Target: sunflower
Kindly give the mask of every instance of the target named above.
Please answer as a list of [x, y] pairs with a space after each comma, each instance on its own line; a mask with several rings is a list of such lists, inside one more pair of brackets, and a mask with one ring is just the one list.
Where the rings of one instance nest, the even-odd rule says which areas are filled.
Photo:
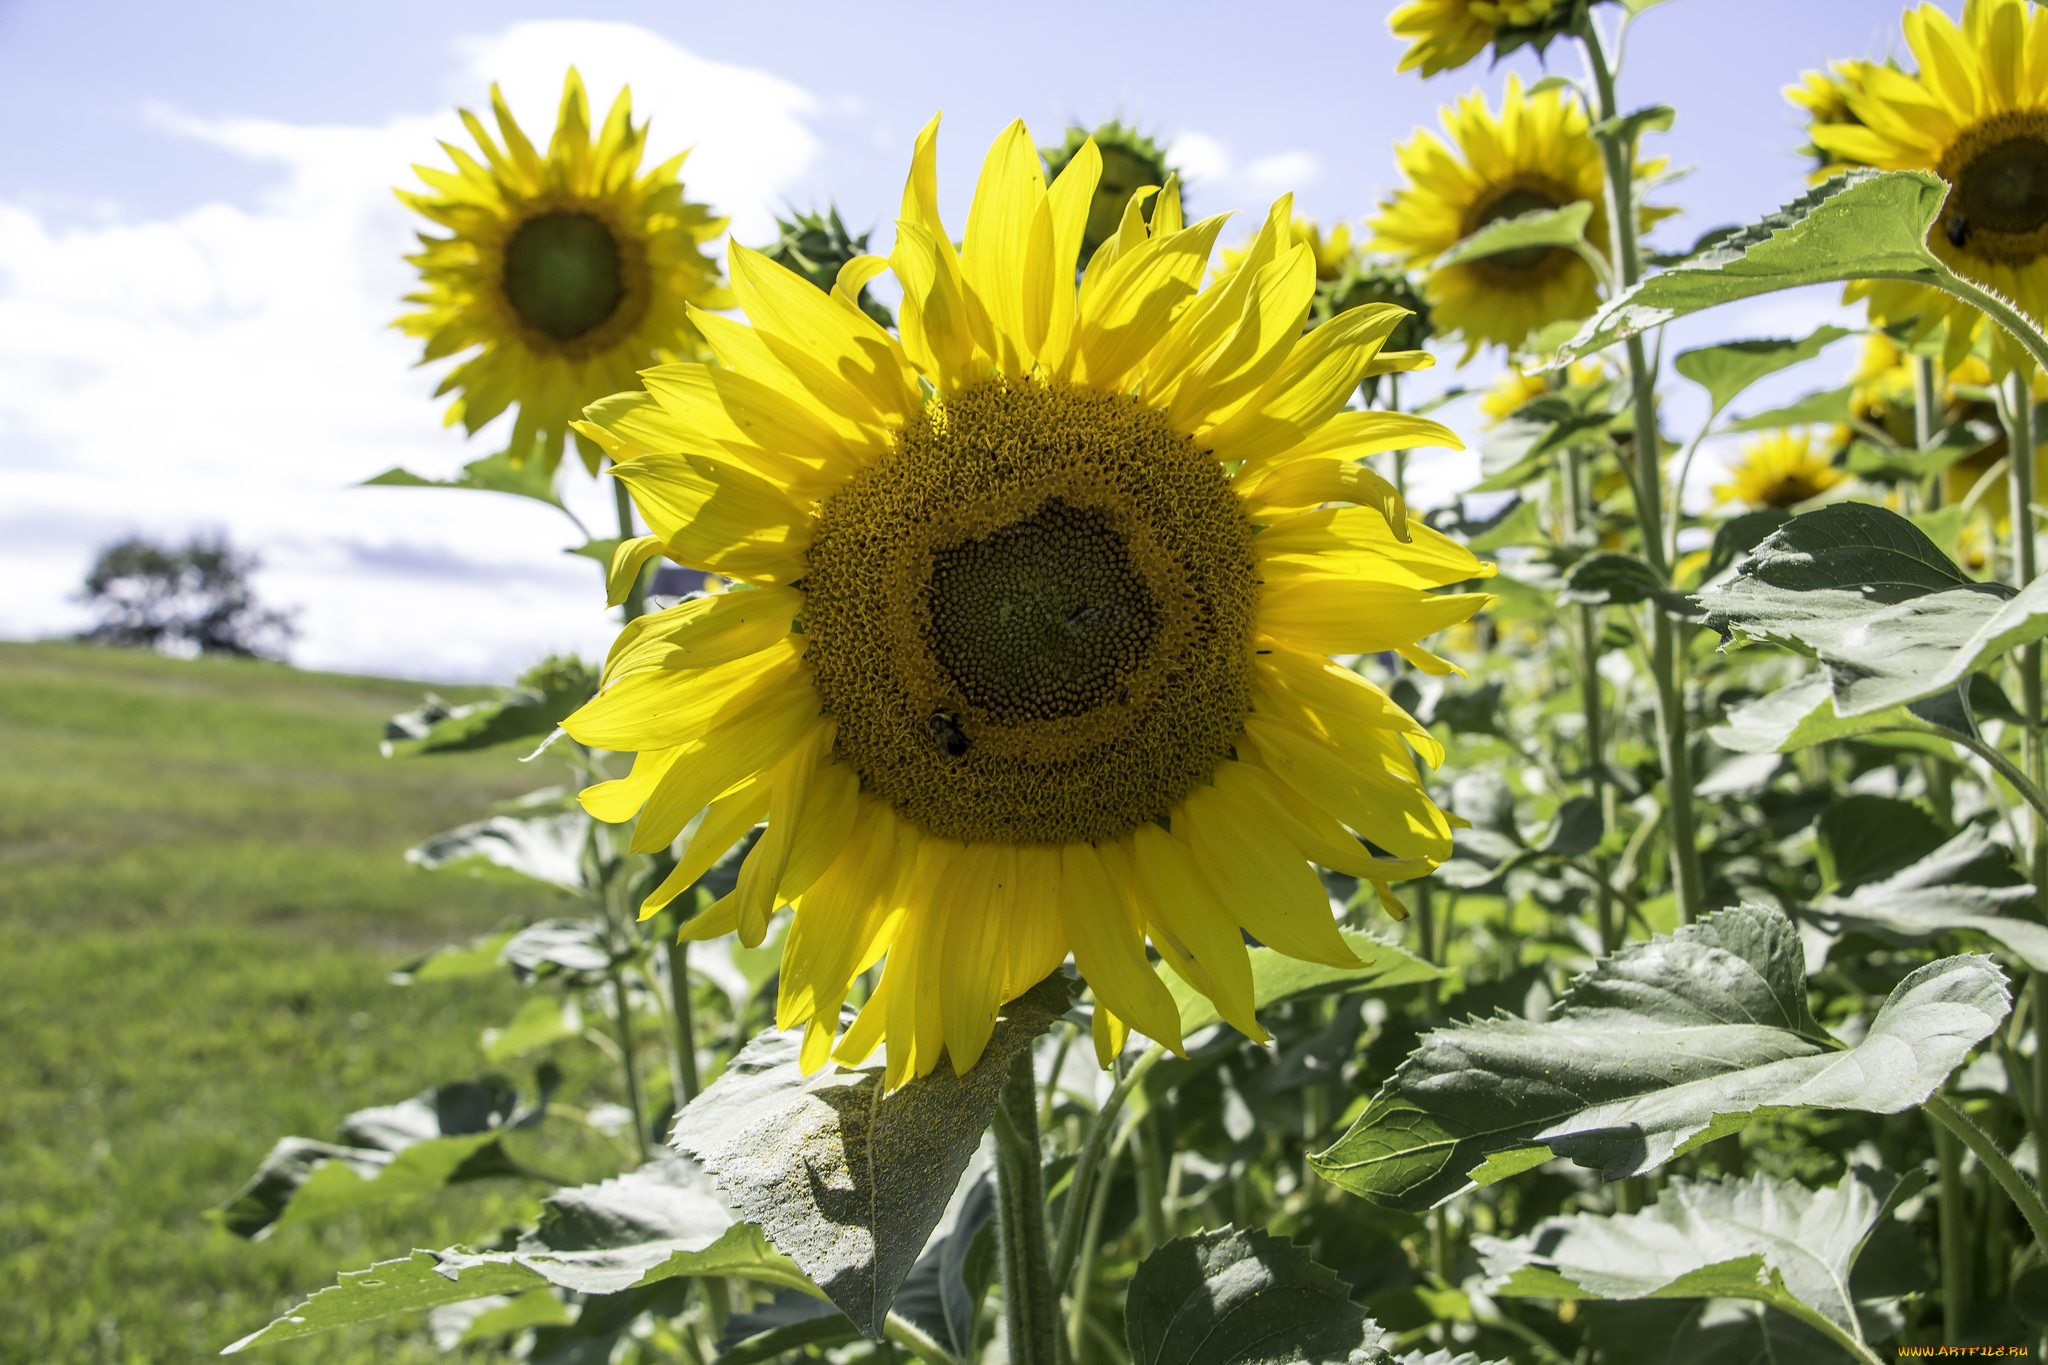
[[[1806, 111], [1810, 125], [1860, 125], [1860, 120], [1849, 105], [1850, 94], [1863, 94], [1870, 71], [1883, 65], [1896, 72], [1896, 66], [1851, 59], [1831, 62], [1829, 71], [1810, 71], [1803, 73], [1800, 83], [1784, 87], [1783, 93], [1787, 101]], [[1815, 161], [1816, 169], [1809, 178], [1816, 183], [1852, 168], [1853, 164], [1840, 159], [1815, 143], [1811, 142], [1800, 150]]]
[[[1954, 271], [2012, 300], [2033, 319], [2048, 317], [2048, 15], [2020, 0], [1967, 0], [1960, 27], [1931, 3], [1904, 14], [1904, 36], [1918, 63], [1917, 75], [1873, 67], [1864, 72], [1864, 89], [1843, 92], [1857, 123], [1815, 124], [1813, 142], [1839, 161], [1888, 169], [1932, 170], [1952, 187], [1927, 240], [1931, 250]], [[1846, 300], [1868, 299], [1872, 317], [1886, 323], [1915, 322], [1916, 340], [1946, 324], [1946, 360], [1952, 370], [1969, 354], [1982, 320], [1975, 308], [1935, 289], [1896, 281], [1862, 281], [1847, 286]], [[2025, 359], [2019, 344], [1994, 325], [1990, 330], [1990, 364], [1999, 378]]]
[[1570, 0], [1415, 0], [1394, 11], [1388, 23], [1395, 36], [1412, 44], [1397, 67], [1397, 74], [1419, 69], [1424, 77], [1466, 65], [1497, 39], [1503, 29], [1541, 30], [1558, 25], [1569, 18]]
[[[988, 152], [959, 249], [937, 213], [936, 119], [918, 138], [891, 257], [850, 261], [829, 295], [738, 244], [730, 250], [732, 285], [751, 324], [698, 314], [718, 364], [675, 363], [646, 372], [646, 390], [594, 404], [582, 429], [607, 450], [653, 533], [619, 549], [615, 582], [658, 552], [744, 586], [632, 622], [609, 655], [602, 693], [563, 724], [583, 744], [637, 754], [630, 775], [582, 794], [592, 815], [636, 823], [633, 848], [663, 850], [702, 812], [673, 873], [641, 907], [654, 914], [766, 816], [732, 893], [687, 924], [686, 936], [761, 942], [774, 911], [795, 906], [781, 965], [778, 1026], [805, 1028], [804, 1063], [859, 1062], [887, 1037], [887, 1084], [980, 1058], [999, 1008], [1073, 956], [1096, 996], [1097, 1051], [1112, 1057], [1128, 1025], [1178, 1047], [1178, 1019], [1145, 944], [1246, 1034], [1261, 1038], [1241, 930], [1297, 959], [1352, 964], [1310, 860], [1379, 885], [1424, 874], [1449, 852], [1450, 821], [1426, 795], [1411, 751], [1436, 764], [1442, 748], [1381, 689], [1325, 656], [1391, 650], [1431, 673], [1450, 669], [1416, 642], [1482, 608], [1486, 595], [1432, 591], [1491, 573], [1469, 551], [1409, 517], [1391, 487], [1359, 461], [1378, 451], [1458, 440], [1427, 418], [1343, 409], [1362, 376], [1426, 362], [1382, 348], [1401, 311], [1362, 307], [1304, 336], [1315, 266], [1281, 199], [1231, 285], [1198, 290], [1222, 218], [1184, 225], [1175, 185], [1141, 191], [1076, 288], [1075, 264], [1100, 161], [1085, 144], [1048, 189], [1026, 128], [1014, 122]], [[858, 311], [852, 298], [884, 268], [901, 283], [900, 340]], [[842, 1007], [854, 978], [880, 961], [881, 980], [835, 1049]]]
[[1135, 128], [1113, 119], [1098, 125], [1092, 132], [1080, 126], [1068, 126], [1060, 146], [1040, 148], [1046, 179], [1057, 179], [1082, 148], [1092, 143], [1099, 161], [1097, 183], [1090, 204], [1078, 254], [1080, 265], [1089, 263], [1098, 249], [1116, 233], [1132, 194], [1143, 187], [1160, 187], [1177, 174], [1168, 162], [1165, 148]]
[[1712, 489], [1719, 503], [1741, 502], [1757, 509], [1784, 509], [1803, 503], [1844, 482], [1848, 476], [1829, 461], [1824, 450], [1815, 448], [1811, 432], [1779, 429], [1742, 445], [1742, 459], [1729, 469], [1729, 481]]
[[1510, 364], [1499, 378], [1478, 400], [1478, 407], [1488, 420], [1488, 425], [1498, 425], [1535, 400], [1561, 388], [1594, 384], [1604, 378], [1605, 371], [1597, 360], [1581, 360], [1572, 363], [1565, 372], [1527, 372], [1520, 365]]
[[[1498, 119], [1478, 92], [1444, 111], [1443, 121], [1457, 151], [1425, 129], [1396, 151], [1407, 185], [1383, 203], [1374, 223], [1375, 247], [1420, 267], [1491, 222], [1586, 201], [1594, 205], [1585, 235], [1595, 250], [1605, 252], [1608, 239], [1602, 158], [1583, 109], [1557, 88], [1525, 94], [1518, 78], [1510, 75]], [[1598, 283], [1588, 263], [1570, 249], [1530, 247], [1429, 271], [1424, 288], [1438, 330], [1461, 333], [1467, 342], [1466, 361], [1488, 342], [1514, 348], [1547, 323], [1590, 315], [1599, 304]], [[1657, 174], [1664, 162], [1637, 162], [1637, 177]], [[1646, 225], [1668, 215], [1670, 210], [1643, 209], [1640, 216]]]
[[[395, 324], [425, 342], [422, 364], [475, 347], [482, 349], [446, 375], [435, 394], [457, 392], [445, 419], [473, 433], [515, 403], [519, 409], [508, 449], [515, 466], [537, 456], [551, 475], [559, 463], [570, 424], [592, 400], [634, 385], [636, 371], [660, 361], [704, 354], [689, 309], [731, 307], [716, 264], [701, 250], [726, 224], [685, 198], [677, 176], [683, 155], [638, 175], [648, 125], [632, 125], [629, 92], [622, 89], [594, 143], [583, 84], [573, 67], [566, 75], [558, 122], [544, 158], [523, 135], [494, 84], [490, 96], [503, 148], [467, 109], [460, 114], [485, 160], [444, 143], [456, 171], [414, 166], [432, 193], [397, 192], [400, 200], [453, 235], [419, 234], [423, 250], [408, 259], [419, 268], [423, 289], [406, 299], [423, 307]], [[585, 464], [596, 473], [598, 450], [579, 440]]]

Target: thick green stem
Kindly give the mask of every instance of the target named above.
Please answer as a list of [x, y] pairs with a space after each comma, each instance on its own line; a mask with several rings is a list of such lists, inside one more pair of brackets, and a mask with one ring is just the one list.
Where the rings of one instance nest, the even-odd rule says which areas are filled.
[[1051, 1267], [1054, 1290], [1064, 1290], [1074, 1268], [1092, 1181], [1129, 1094], [1146, 1074], [1167, 1052], [1157, 1043], [1142, 1054], [1117, 1083], [1094, 1118], [1074, 1166]]
[[[1671, 848], [1673, 890], [1683, 922], [1695, 922], [1702, 910], [1703, 884], [1697, 849], [1688, 730], [1681, 673], [1684, 628], [1654, 604], [1646, 606], [1651, 618], [1651, 656], [1659, 752], [1665, 769], [1667, 826]], [[1654, 376], [1641, 336], [1630, 336], [1625, 347], [1635, 415], [1630, 464], [1636, 494], [1640, 541], [1645, 559], [1658, 578], [1669, 582], [1670, 565], [1665, 553], [1664, 494], [1655, 405]], [[1633, 198], [1633, 138], [1605, 135], [1599, 140], [1605, 164], [1606, 197], [1616, 276], [1624, 290], [1639, 282], [1642, 266]], [[1589, 15], [1580, 30], [1597, 91], [1599, 121], [1618, 117], [1614, 80], [1595, 23]]]
[[[1602, 625], [1601, 608], [1583, 604], [1577, 610], [1579, 661], [1587, 792], [1601, 810], [1604, 830], [1613, 828], [1616, 804], [1609, 782], [1599, 668]], [[1581, 455], [1577, 449], [1567, 450], [1561, 467], [1568, 534], [1576, 541], [1586, 530], [1588, 511]], [[1612, 953], [1619, 945], [1621, 937], [1603, 860], [1599, 860], [1596, 881], [1596, 922], [1605, 952]]]
[[[632, 539], [637, 534], [630, 494], [624, 481], [614, 477], [613, 482], [620, 540]], [[645, 613], [645, 576], [644, 572], [635, 579], [621, 607], [623, 621], [631, 622]]]
[[635, 1132], [635, 1146], [641, 1161], [647, 1160], [650, 1154], [647, 1120], [639, 1075], [637, 1049], [631, 1021], [631, 1005], [623, 971], [615, 963], [610, 972], [624, 1082]]
[[1102, 1240], [1102, 1227], [1113, 1184], [1113, 1172], [1136, 1126], [1128, 1124], [1107, 1152], [1099, 1178], [1099, 1183], [1089, 1203], [1078, 1256], [1073, 1274], [1068, 1326], [1069, 1361], [1080, 1362], [1088, 1321], [1088, 1300], [1095, 1262]]
[[[2038, 573], [2033, 507], [2038, 493], [2035, 486], [2034, 433], [2031, 366], [2020, 366], [2007, 378], [2000, 413], [2007, 437], [2016, 585], [2024, 588]], [[2048, 742], [2044, 742], [2042, 648], [2037, 642], [2023, 647], [2017, 655], [2021, 687], [2021, 708], [2025, 723], [2022, 759], [2027, 777], [2037, 791], [2048, 791]], [[2048, 988], [2039, 972], [2033, 974], [2036, 1040], [2032, 1089], [2037, 1107], [2028, 1117], [2039, 1145], [2048, 1141], [2048, 1032], [2043, 1031], [2041, 1006], [2048, 1003]], [[2044, 912], [2048, 912], [2048, 814], [2037, 802], [2031, 845], [2031, 873]]]
[[1970, 1148], [2019, 1210], [2029, 1227], [2038, 1247], [2048, 1253], [2048, 1206], [1991, 1138], [1966, 1116], [1950, 1105], [1937, 1093], [1928, 1099], [1923, 1107], [1926, 1113]]
[[1165, 1173], [1167, 1155], [1156, 1110], [1146, 1112], [1139, 1120], [1134, 1137], [1136, 1148], [1133, 1154], [1143, 1234], [1142, 1254], [1148, 1254], [1167, 1240]]
[[1023, 1049], [1014, 1057], [1002, 1087], [995, 1120], [999, 1231], [1009, 1360], [1017, 1365], [1058, 1365], [1059, 1298], [1052, 1281], [1038, 1121], [1038, 1102], [1030, 1049]]
[[1942, 1278], [1944, 1342], [1952, 1345], [1961, 1342], [1964, 1320], [1972, 1296], [1970, 1283], [1971, 1249], [1961, 1157], [1962, 1146], [1954, 1133], [1932, 1120], [1939, 1170], [1939, 1235]]
[[696, 1052], [692, 995], [689, 981], [686, 942], [670, 941], [666, 946], [666, 956], [675, 1021], [677, 1069], [677, 1107], [687, 1104], [697, 1096], [700, 1086]]

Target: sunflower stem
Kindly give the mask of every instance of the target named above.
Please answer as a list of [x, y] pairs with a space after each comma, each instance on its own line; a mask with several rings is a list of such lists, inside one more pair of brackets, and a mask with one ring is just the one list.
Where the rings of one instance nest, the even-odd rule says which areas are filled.
[[678, 1109], [695, 1098], [701, 1089], [694, 1038], [694, 1015], [687, 961], [688, 943], [671, 939], [664, 947], [673, 1006], [676, 1035], [677, 1091], [676, 1105]]
[[[613, 483], [619, 535], [621, 541], [634, 538], [637, 534], [630, 494], [625, 482], [614, 477]], [[635, 579], [622, 605], [622, 619], [629, 623], [645, 613], [645, 585], [646, 575], [644, 571]]]
[[1939, 1200], [1938, 1212], [1944, 1343], [1952, 1345], [1960, 1343], [1966, 1309], [1971, 1297], [1969, 1239], [1960, 1142], [1953, 1131], [1931, 1120], [1938, 1162]]
[[1164, 1046], [1153, 1044], [1118, 1081], [1093, 1120], [1073, 1170], [1051, 1269], [1054, 1290], [1063, 1292], [1075, 1265], [1092, 1181], [1130, 1092], [1166, 1054]]
[[1936, 1123], [1950, 1132], [1971, 1150], [2016, 1206], [2028, 1225], [2038, 1246], [2048, 1252], [2048, 1205], [2044, 1205], [2042, 1196], [2013, 1165], [2005, 1153], [1970, 1118], [1954, 1108], [1938, 1092], [1925, 1102], [1923, 1109]]
[[[1683, 923], [1696, 922], [1702, 909], [1703, 891], [1692, 797], [1691, 758], [1682, 674], [1684, 627], [1654, 603], [1646, 604], [1651, 626], [1651, 666], [1659, 753], [1665, 772], [1673, 889]], [[1658, 578], [1669, 583], [1672, 569], [1665, 553], [1664, 494], [1655, 405], [1654, 374], [1640, 335], [1628, 337], [1625, 345], [1634, 411], [1634, 430], [1629, 461], [1635, 487], [1640, 538], [1645, 559]], [[1633, 287], [1642, 275], [1633, 192], [1633, 138], [1611, 133], [1598, 138], [1605, 163], [1606, 196], [1616, 275], [1623, 290]], [[1588, 11], [1578, 30], [1596, 86], [1599, 122], [1618, 117], [1614, 78], [1595, 23]]]
[[1012, 1061], [1001, 1091], [995, 1117], [999, 1233], [1009, 1360], [1016, 1365], [1058, 1365], [1059, 1298], [1052, 1276], [1038, 1120], [1038, 1102], [1031, 1050], [1022, 1049]]
[[[2036, 501], [2032, 385], [2033, 367], [2021, 364], [2007, 378], [1998, 411], [2007, 437], [2016, 585], [2024, 589], [2038, 574], [2033, 506]], [[2027, 778], [2037, 791], [2048, 791], [2048, 743], [2044, 743], [2042, 648], [2038, 642], [2023, 647], [2017, 655], [2021, 686], [2023, 761]], [[2048, 1039], [2037, 1007], [2033, 1089], [2036, 1110], [2026, 1116], [2038, 1144], [2048, 1143]], [[2037, 804], [2032, 825], [2030, 872], [2042, 907], [2048, 911], [2048, 815]], [[2036, 1006], [2048, 1004], [2048, 989], [2043, 973], [2035, 972], [2032, 981]]]

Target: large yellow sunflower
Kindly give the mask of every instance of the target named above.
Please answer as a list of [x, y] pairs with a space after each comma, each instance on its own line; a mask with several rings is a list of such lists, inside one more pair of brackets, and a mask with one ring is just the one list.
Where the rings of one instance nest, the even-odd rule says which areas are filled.
[[1757, 509], [1785, 509], [1810, 500], [1845, 481], [1849, 475], [1830, 462], [1825, 449], [1815, 447], [1811, 432], [1777, 429], [1743, 445], [1742, 459], [1729, 469], [1728, 481], [1713, 488], [1717, 502], [1741, 502]]
[[[1815, 144], [1843, 162], [1893, 169], [1933, 170], [1952, 187], [1927, 244], [1952, 270], [2012, 300], [2036, 321], [2048, 316], [2048, 12], [2030, 8], [2025, 0], [1967, 0], [1960, 27], [1932, 3], [1904, 14], [1903, 31], [1919, 67], [1915, 75], [1871, 65], [1862, 72], [1862, 89], [1843, 89], [1844, 101], [1858, 123], [1822, 123], [1810, 129]], [[1916, 338], [1946, 323], [1946, 361], [1953, 370], [1969, 353], [1983, 317], [1973, 307], [1940, 291], [1896, 281], [1866, 281], [1847, 286], [1847, 300], [1868, 299], [1871, 316], [1889, 324], [1916, 318]], [[2020, 345], [1994, 325], [1990, 340], [1991, 368], [2000, 378], [2025, 358]]]
[[1568, 8], [1569, 0], [1415, 0], [1395, 10], [1388, 21], [1394, 35], [1412, 44], [1397, 67], [1398, 74], [1419, 68], [1424, 77], [1462, 66], [1479, 55], [1505, 26], [1534, 26], [1558, 16]]
[[[1594, 206], [1585, 233], [1594, 250], [1604, 253], [1608, 239], [1602, 158], [1583, 109], [1557, 88], [1527, 94], [1511, 74], [1497, 119], [1479, 92], [1462, 99], [1442, 115], [1455, 149], [1424, 129], [1396, 151], [1407, 184], [1381, 205], [1373, 246], [1422, 267], [1479, 229], [1499, 220], [1587, 200]], [[1437, 330], [1463, 334], [1467, 361], [1485, 343], [1513, 348], [1547, 323], [1590, 315], [1599, 304], [1599, 283], [1587, 262], [1570, 249], [1537, 247], [1494, 255], [1429, 271], [1424, 288]], [[1637, 177], [1655, 175], [1663, 161], [1637, 162]], [[1640, 214], [1646, 226], [1670, 211], [1645, 209]]]
[[[663, 850], [703, 811], [674, 872], [642, 907], [653, 914], [766, 816], [732, 894], [688, 924], [687, 935], [761, 941], [778, 906], [795, 905], [781, 972], [778, 1025], [805, 1028], [804, 1062], [863, 1059], [887, 1036], [887, 1083], [979, 1059], [999, 1008], [1073, 956], [1097, 998], [1097, 1046], [1107, 1058], [1130, 1026], [1178, 1046], [1177, 1016], [1145, 943], [1244, 1032], [1260, 1037], [1241, 932], [1307, 961], [1352, 964], [1310, 860], [1379, 884], [1424, 874], [1449, 851], [1450, 822], [1424, 792], [1411, 750], [1437, 763], [1440, 746], [1381, 690], [1326, 655], [1394, 651], [1430, 672], [1449, 668], [1416, 642], [1482, 608], [1485, 595], [1432, 591], [1492, 572], [1460, 546], [1408, 517], [1391, 487], [1359, 461], [1377, 451], [1458, 441], [1427, 418], [1343, 409], [1363, 375], [1425, 362], [1381, 349], [1401, 310], [1363, 307], [1303, 335], [1316, 272], [1281, 199], [1232, 284], [1197, 292], [1222, 218], [1184, 225], [1174, 185], [1133, 195], [1120, 228], [1076, 287], [1075, 264], [1099, 163], [1084, 145], [1049, 189], [1021, 121], [988, 152], [959, 249], [937, 213], [936, 119], [918, 139], [891, 257], [851, 261], [830, 294], [736, 244], [729, 266], [749, 323], [697, 315], [719, 364], [671, 364], [645, 373], [647, 390], [596, 403], [583, 430], [609, 452], [653, 533], [620, 549], [617, 582], [657, 552], [747, 586], [634, 621], [609, 656], [602, 692], [564, 725], [583, 744], [637, 754], [630, 776], [585, 791], [585, 808], [606, 821], [638, 817], [633, 847]], [[902, 284], [899, 340], [853, 306], [858, 289], [885, 268]], [[840, 1010], [855, 976], [882, 960], [882, 979], [835, 1051]]]
[[[456, 170], [414, 167], [432, 193], [397, 192], [400, 200], [453, 235], [419, 234], [423, 250], [413, 257], [424, 287], [406, 300], [422, 307], [395, 324], [426, 343], [422, 364], [474, 347], [482, 349], [447, 374], [436, 393], [458, 392], [446, 418], [473, 433], [516, 402], [518, 412], [508, 449], [515, 465], [538, 456], [551, 474], [559, 462], [570, 424], [590, 401], [635, 385], [637, 371], [660, 361], [702, 355], [702, 340], [688, 316], [691, 307], [730, 308], [717, 266], [701, 248], [725, 228], [703, 205], [687, 201], [677, 175], [683, 155], [638, 175], [648, 125], [631, 123], [629, 92], [622, 89], [594, 143], [585, 91], [573, 67], [566, 75], [558, 122], [544, 158], [523, 135], [494, 84], [490, 97], [503, 148], [468, 109], [460, 113], [484, 160], [444, 143]], [[598, 451], [580, 442], [585, 463], [596, 473]]]

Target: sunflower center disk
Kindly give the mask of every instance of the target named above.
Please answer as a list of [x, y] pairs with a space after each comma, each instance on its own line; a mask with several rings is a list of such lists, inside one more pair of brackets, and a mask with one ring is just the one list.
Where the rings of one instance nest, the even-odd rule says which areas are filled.
[[803, 583], [805, 651], [825, 712], [837, 721], [837, 748], [871, 790], [924, 832], [970, 842], [1053, 843], [1113, 837], [1165, 814], [1231, 752], [1248, 711], [1258, 587], [1249, 522], [1217, 463], [1155, 412], [1108, 393], [997, 378], [928, 405], [884, 457], [850, 482], [820, 510]]
[[2048, 222], [2048, 142], [2038, 137], [2015, 137], [1991, 147], [1974, 158], [1964, 171], [1957, 191], [1970, 228], [2009, 234], [2030, 234]]
[[935, 552], [927, 590], [931, 625], [926, 638], [937, 664], [971, 703], [1002, 724], [1081, 715], [1115, 699], [1129, 676], [1141, 669], [1157, 633], [1158, 610], [1129, 549], [1109, 515], [1053, 500], [1032, 515], [958, 547]]
[[[1496, 222], [1559, 207], [1549, 196], [1530, 188], [1515, 188], [1500, 197], [1478, 218], [1474, 231]], [[1510, 272], [1525, 272], [1541, 266], [1555, 248], [1544, 246], [1533, 246], [1499, 253], [1478, 259], [1482, 264]]]
[[617, 309], [626, 292], [620, 248], [608, 225], [596, 215], [569, 210], [538, 214], [518, 226], [506, 246], [502, 281], [506, 296], [522, 323], [558, 341], [570, 341], [603, 324]]

